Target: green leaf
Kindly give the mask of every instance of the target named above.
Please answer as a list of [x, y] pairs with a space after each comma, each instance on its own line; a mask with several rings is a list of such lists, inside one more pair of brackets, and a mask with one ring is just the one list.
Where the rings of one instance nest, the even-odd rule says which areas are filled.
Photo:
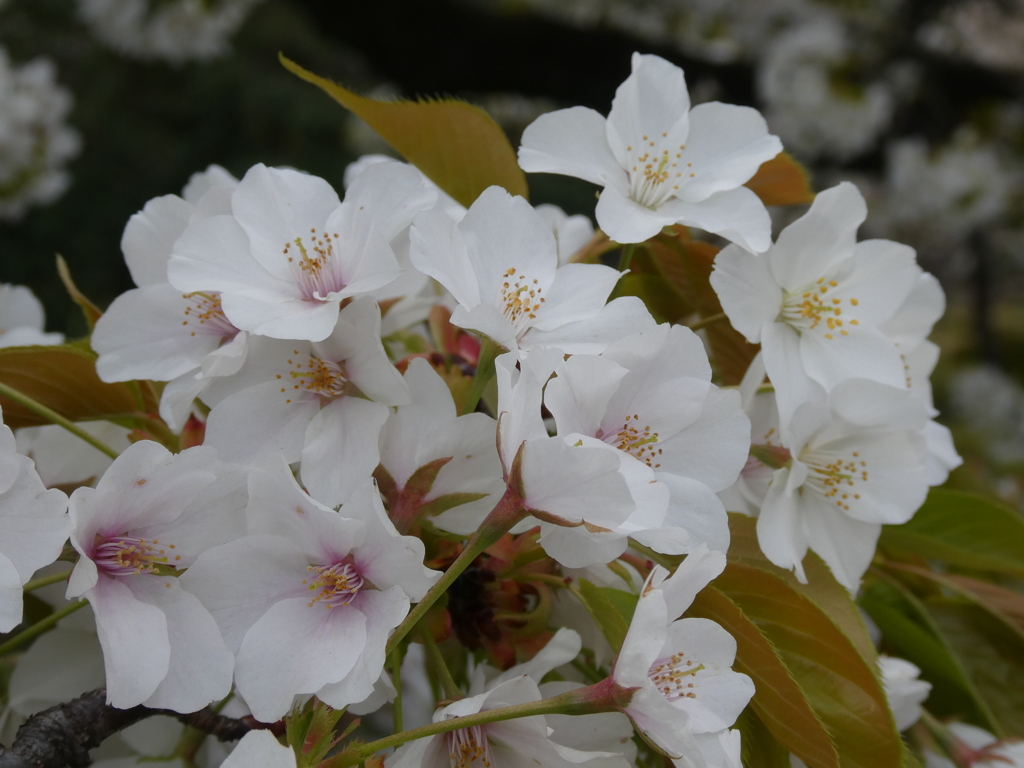
[[284, 67], [302, 79], [317, 86], [368, 124], [396, 150], [455, 200], [467, 207], [489, 186], [498, 185], [514, 195], [529, 197], [525, 176], [518, 165], [515, 152], [499, 125], [482, 109], [456, 99], [378, 101], [360, 96], [324, 78], [317, 76], [281, 55], [280, 60]]
[[970, 568], [1001, 573], [1024, 579], [1024, 518], [1008, 506], [980, 494], [936, 488], [931, 491], [925, 503], [910, 521], [900, 526], [884, 526], [879, 545], [881, 549], [896, 556], [910, 554]]
[[628, 626], [631, 622], [639, 599], [638, 595], [626, 591], [613, 588], [601, 587], [600, 590], [623, 618]]
[[718, 580], [700, 592], [686, 615], [706, 618], [715, 621], [732, 634], [737, 642], [736, 670], [750, 676], [757, 690], [749, 706], [775, 739], [813, 768], [839, 767], [839, 756], [821, 718], [816, 714], [808, 696], [792, 674], [776, 648], [759, 626], [732, 599], [719, 589]]
[[620, 649], [630, 624], [604, 589], [599, 588], [590, 581], [581, 578], [577, 580], [578, 588], [574, 592], [594, 619], [615, 653]]
[[96, 322], [102, 314], [101, 310], [78, 289], [72, 278], [66, 261], [58, 254], [56, 258], [57, 262], [57, 272], [64, 286], [72, 300], [80, 307], [89, 329], [92, 330]]
[[[58, 346], [15, 347], [0, 349], [0, 381], [73, 421], [123, 419], [157, 411], [157, 403], [139, 394], [139, 387], [134, 383], [104, 383], [98, 377], [95, 370], [95, 355], [77, 343]], [[13, 429], [46, 424], [45, 420], [30, 410], [0, 396], [4, 422]]]
[[773, 737], [771, 732], [758, 716], [752, 707], [748, 707], [737, 720], [735, 727], [742, 733], [741, 748], [743, 765], [747, 768], [791, 768], [790, 752]]

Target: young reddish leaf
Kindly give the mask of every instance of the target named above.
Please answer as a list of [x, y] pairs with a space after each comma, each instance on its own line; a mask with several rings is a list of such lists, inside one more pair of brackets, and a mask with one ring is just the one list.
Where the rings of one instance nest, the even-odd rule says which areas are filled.
[[468, 207], [488, 186], [499, 185], [512, 194], [529, 197], [525, 176], [518, 165], [515, 152], [501, 128], [485, 111], [467, 103], [452, 99], [409, 101], [404, 100], [380, 101], [362, 97], [324, 78], [317, 76], [280, 54], [280, 62], [292, 73], [321, 89], [368, 124], [402, 155], [458, 202]]
[[72, 278], [66, 262], [59, 253], [56, 258], [58, 275], [72, 300], [81, 308], [90, 332], [98, 319], [102, 314], [101, 310], [78, 289]]
[[755, 174], [745, 185], [761, 198], [765, 205], [784, 205], [809, 204], [814, 200], [814, 194], [810, 187], [810, 177], [808, 171], [787, 152], [782, 152], [774, 158], [763, 163]]
[[771, 642], [757, 625], [728, 596], [718, 589], [716, 582], [698, 594], [687, 615], [706, 618], [716, 621], [733, 635], [737, 642], [737, 659], [733, 668], [752, 677], [756, 691], [750, 707], [775, 739], [814, 768], [839, 767], [839, 756], [822, 721], [815, 712], [807, 695], [792, 674]]
[[1024, 518], [1006, 505], [979, 494], [935, 488], [911, 520], [899, 526], [883, 526], [879, 548], [896, 556], [911, 554], [969, 568], [1002, 573], [1020, 578], [1024, 577]]
[[[130, 383], [104, 383], [98, 377], [95, 370], [95, 355], [77, 345], [67, 344], [59, 346], [19, 347], [0, 349], [0, 381], [72, 421], [81, 421], [135, 417], [139, 415], [140, 404]], [[0, 396], [4, 422], [13, 429], [46, 424], [46, 420], [24, 407]]]

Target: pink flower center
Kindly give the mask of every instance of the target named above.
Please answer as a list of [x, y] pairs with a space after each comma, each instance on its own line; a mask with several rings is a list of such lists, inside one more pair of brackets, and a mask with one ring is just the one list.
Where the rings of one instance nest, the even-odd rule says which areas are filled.
[[[282, 386], [279, 392], [286, 393], [290, 390], [297, 392], [309, 392], [320, 396], [322, 405], [346, 394], [353, 394], [353, 388], [346, 375], [344, 361], [336, 362], [309, 355], [307, 359], [300, 355], [299, 350], [292, 350], [296, 357], [286, 361], [295, 369], [289, 374], [294, 383]], [[278, 375], [277, 379], [282, 379], [282, 375]]]
[[[92, 558], [99, 570], [109, 576], [120, 577], [159, 572], [159, 566], [172, 567], [169, 557], [166, 553], [167, 549], [174, 549], [176, 545], [167, 545], [166, 549], [162, 547], [157, 539], [149, 540], [127, 536], [121, 536], [107, 539], [97, 536], [97, 543]], [[180, 561], [180, 554], [173, 558]]]
[[292, 242], [285, 243], [283, 250], [300, 291], [306, 300], [322, 302], [329, 300], [329, 295], [343, 290], [346, 284], [342, 271], [340, 260], [334, 249], [334, 243], [340, 238], [336, 232], [332, 235], [325, 232], [318, 235], [315, 228], [311, 228], [309, 238], [296, 237]]
[[481, 725], [452, 731], [446, 733], [446, 739], [449, 752], [451, 768], [493, 768], [495, 763], [485, 731]]
[[662, 465], [656, 462], [656, 458], [662, 453], [662, 449], [656, 448], [659, 438], [659, 433], [653, 431], [650, 425], [639, 426], [639, 415], [626, 415], [622, 428], [616, 432], [604, 433], [600, 428], [595, 436], [606, 443], [631, 455], [638, 460], [653, 468], [657, 468]]
[[344, 562], [331, 565], [315, 566], [309, 566], [308, 571], [317, 575], [313, 580], [304, 579], [303, 584], [307, 585], [308, 590], [316, 593], [307, 605], [311, 607], [318, 602], [325, 602], [328, 609], [338, 606], [345, 606], [356, 596], [365, 582], [358, 570], [353, 564]]
[[203, 335], [220, 337], [223, 341], [232, 340], [239, 331], [226, 317], [222, 309], [220, 296], [218, 292], [182, 294], [182, 297], [192, 302], [184, 310], [185, 319], [181, 325], [192, 326], [190, 336]]
[[693, 660], [686, 659], [684, 652], [678, 652], [669, 657], [657, 660], [649, 669], [649, 677], [661, 693], [670, 701], [686, 698], [697, 698], [694, 689], [693, 679], [698, 672], [704, 669], [703, 665], [695, 664]]

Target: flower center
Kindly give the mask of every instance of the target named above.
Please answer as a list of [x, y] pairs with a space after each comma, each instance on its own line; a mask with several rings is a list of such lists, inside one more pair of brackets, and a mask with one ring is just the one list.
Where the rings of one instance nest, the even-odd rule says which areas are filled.
[[446, 734], [446, 739], [449, 752], [451, 768], [493, 768], [495, 762], [483, 726], [472, 727], [451, 731]]
[[[159, 574], [161, 567], [173, 568], [170, 557], [166, 553], [167, 549], [174, 549], [176, 545], [167, 545], [166, 549], [162, 547], [157, 539], [148, 540], [125, 535], [106, 539], [97, 534], [97, 544], [92, 558], [99, 570], [110, 576], [121, 577], [148, 573]], [[180, 560], [182, 556], [176, 555], [173, 560]]]
[[356, 596], [363, 585], [364, 581], [356, 567], [350, 563], [338, 563], [328, 566], [309, 566], [308, 571], [317, 575], [314, 579], [304, 579], [302, 583], [306, 585], [309, 591], [316, 593], [307, 605], [311, 607], [318, 602], [324, 601], [328, 609], [338, 606], [345, 606]]
[[[838, 287], [837, 281], [821, 278], [815, 284], [793, 293], [785, 292], [779, 318], [798, 331], [812, 330], [824, 323], [829, 331], [823, 334], [826, 339], [833, 339], [836, 333], [842, 336], [849, 335], [843, 327], [844, 322], [854, 326], [859, 324], [858, 320], [850, 318], [842, 319], [844, 299], [828, 296], [829, 290]], [[844, 300], [854, 307], [860, 303], [856, 297]]]
[[524, 275], [518, 274], [516, 268], [509, 268], [505, 273], [498, 300], [498, 304], [502, 311], [504, 318], [512, 325], [518, 339], [532, 323], [536, 318], [536, 313], [547, 300], [540, 295], [543, 290], [536, 279], [531, 280]]
[[325, 232], [318, 235], [316, 228], [311, 228], [309, 238], [304, 241], [302, 237], [297, 237], [292, 241], [284, 244], [283, 252], [287, 259], [293, 275], [300, 290], [306, 300], [323, 302], [328, 300], [330, 294], [340, 291], [345, 287], [346, 282], [341, 272], [341, 263], [334, 249], [334, 242], [340, 238], [336, 232], [332, 235]]
[[698, 672], [704, 669], [703, 665], [695, 664], [693, 660], [685, 659], [684, 652], [678, 652], [669, 657], [657, 660], [649, 669], [649, 677], [661, 693], [670, 701], [686, 698], [697, 698], [692, 680]]
[[[295, 369], [288, 374], [293, 381], [291, 389], [299, 392], [304, 391], [313, 393], [320, 396], [322, 405], [350, 393], [351, 386], [345, 371], [344, 362], [335, 362], [310, 355], [307, 362], [295, 362], [295, 358], [287, 360]], [[288, 386], [281, 386], [280, 393], [288, 393]], [[302, 358], [298, 350], [292, 350], [295, 357]], [[282, 375], [278, 374], [277, 379], [283, 379]], [[285, 401], [290, 403], [291, 399]]]
[[620, 450], [625, 452], [652, 468], [659, 468], [661, 463], [654, 463], [656, 458], [662, 454], [662, 449], [655, 447], [659, 439], [659, 433], [653, 432], [649, 424], [642, 427], [638, 423], [639, 415], [626, 415], [623, 427], [617, 432], [606, 433], [599, 429], [596, 437]]
[[800, 460], [810, 468], [804, 486], [809, 487], [822, 494], [826, 499], [833, 500], [837, 506], [846, 511], [850, 510], [849, 501], [860, 499], [860, 494], [853, 492], [858, 483], [866, 483], [869, 478], [866, 462], [861, 460], [859, 452], [853, 452], [849, 458], [834, 455], [806, 452], [801, 454]]
[[184, 309], [185, 318], [181, 324], [185, 326], [192, 325], [191, 336], [199, 334], [221, 337], [225, 341], [233, 338], [240, 331], [226, 318], [221, 305], [220, 294], [216, 292], [197, 292], [181, 295], [192, 303]]
[[[685, 144], [680, 144], [676, 150], [668, 147], [659, 147], [660, 141], [644, 135], [634, 149], [633, 145], [626, 146], [629, 158], [627, 171], [630, 182], [630, 198], [641, 205], [656, 210], [678, 191], [683, 184], [696, 174], [688, 170], [693, 163], [686, 163], [688, 176], [684, 176], [684, 171], [679, 168]], [[662, 134], [662, 140], [668, 136], [667, 132]]]

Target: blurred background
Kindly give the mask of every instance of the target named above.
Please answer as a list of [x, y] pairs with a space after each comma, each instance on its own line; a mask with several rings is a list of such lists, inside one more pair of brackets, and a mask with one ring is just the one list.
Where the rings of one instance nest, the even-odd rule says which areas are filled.
[[[634, 50], [659, 54], [683, 67], [694, 103], [716, 100], [758, 107], [789, 151], [810, 168], [815, 190], [851, 178], [868, 197], [870, 214], [861, 236], [897, 239], [917, 247], [920, 260], [945, 286], [950, 308], [933, 337], [944, 350], [934, 381], [936, 400], [965, 460], [950, 484], [992, 492], [1020, 508], [1024, 500], [1024, 0], [349, 0], [0, 0], [0, 281], [28, 285], [46, 305], [47, 329], [81, 337], [86, 328], [56, 275], [55, 253], [64, 255], [80, 288], [102, 307], [132, 285], [118, 247], [124, 224], [150, 197], [179, 192], [191, 174], [215, 162], [240, 177], [254, 162], [292, 166], [322, 176], [340, 189], [345, 165], [363, 153], [390, 151], [367, 127], [317, 90], [288, 74], [276, 61], [279, 50], [313, 71], [372, 97], [452, 94], [482, 106], [504, 127], [515, 146], [524, 127], [544, 111], [580, 104], [606, 113]], [[541, 175], [530, 178], [532, 202], [554, 202], [572, 213], [593, 214], [594, 187], [576, 179]], [[779, 210], [778, 226], [803, 212]]]

